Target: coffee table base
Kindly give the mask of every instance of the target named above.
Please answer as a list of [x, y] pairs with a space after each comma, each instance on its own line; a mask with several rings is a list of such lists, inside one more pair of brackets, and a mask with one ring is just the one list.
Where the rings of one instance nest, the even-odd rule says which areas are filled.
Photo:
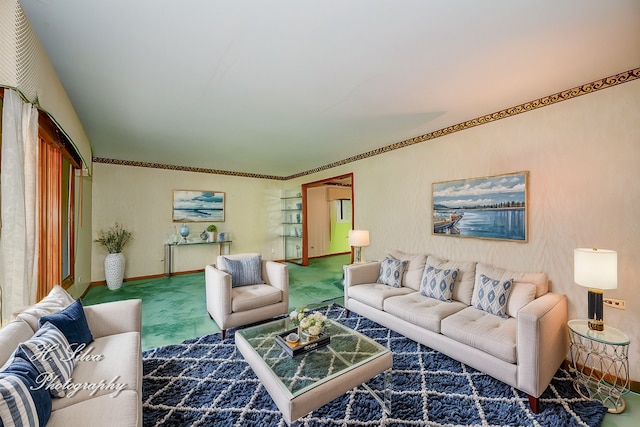
[[[270, 395], [276, 405], [283, 415], [286, 422], [290, 423], [330, 402], [353, 388], [364, 384], [366, 388], [382, 406], [385, 413], [390, 413], [390, 390], [392, 359], [392, 353], [388, 352], [343, 374], [329, 380], [293, 398], [290, 392], [284, 388], [272, 371], [241, 334], [235, 334], [236, 346]], [[385, 375], [385, 388], [384, 397], [380, 397], [364, 383], [382, 373]]]

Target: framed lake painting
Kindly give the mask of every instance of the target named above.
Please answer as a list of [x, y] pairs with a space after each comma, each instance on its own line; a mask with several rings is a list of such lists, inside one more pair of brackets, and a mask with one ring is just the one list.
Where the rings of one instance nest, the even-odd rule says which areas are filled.
[[527, 232], [528, 172], [517, 172], [511, 174], [433, 183], [432, 188], [432, 201], [433, 235], [441, 235], [504, 240], [522, 242], [527, 242]]
[[218, 222], [225, 221], [225, 192], [205, 191], [173, 190], [173, 222]]

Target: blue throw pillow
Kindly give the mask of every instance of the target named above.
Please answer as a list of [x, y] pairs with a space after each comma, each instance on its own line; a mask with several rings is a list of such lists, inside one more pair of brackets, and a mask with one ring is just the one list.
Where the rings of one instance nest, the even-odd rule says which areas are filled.
[[39, 326], [42, 327], [46, 322], [50, 322], [60, 330], [65, 336], [71, 347], [74, 352], [81, 343], [87, 345], [93, 341], [93, 337], [88, 325], [82, 303], [80, 298], [66, 308], [55, 314], [41, 317], [39, 321]]
[[53, 397], [65, 397], [65, 392], [63, 385], [66, 381], [70, 379], [75, 363], [74, 353], [70, 348], [69, 344], [64, 334], [60, 331], [52, 324], [47, 322], [28, 340], [20, 344], [17, 349], [15, 355], [29, 361], [42, 376], [45, 381], [44, 385]]
[[498, 316], [504, 318], [508, 318], [509, 317], [506, 311], [506, 307], [509, 295], [511, 291], [513, 283], [513, 279], [502, 281], [489, 278], [483, 274], [480, 274], [479, 287], [477, 295], [476, 308]]
[[420, 288], [420, 293], [425, 296], [444, 301], [450, 302], [452, 299], [454, 283], [458, 273], [458, 269], [437, 269], [431, 266], [427, 265], [424, 270]]
[[224, 257], [227, 272], [232, 276], [232, 287], [237, 287], [258, 284], [263, 284], [264, 282], [262, 278], [262, 267], [261, 256], [259, 256], [241, 259], [231, 259]]
[[381, 263], [381, 265], [377, 282], [377, 283], [384, 284], [389, 286], [398, 288], [402, 286], [402, 280], [404, 272], [409, 262], [408, 260], [400, 260], [388, 257]]
[[50, 418], [52, 407], [52, 401], [49, 393], [38, 381], [39, 373], [31, 363], [19, 357], [12, 357], [0, 372], [0, 426], [44, 426]]

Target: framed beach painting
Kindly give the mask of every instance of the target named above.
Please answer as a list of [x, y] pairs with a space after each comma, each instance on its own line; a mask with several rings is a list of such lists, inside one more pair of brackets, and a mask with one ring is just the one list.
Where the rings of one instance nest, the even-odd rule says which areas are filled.
[[527, 233], [528, 171], [502, 175], [432, 183], [432, 198], [433, 208], [432, 212], [433, 224], [432, 234], [439, 235], [493, 239], [521, 242], [527, 242]]
[[173, 190], [173, 222], [220, 222], [225, 221], [225, 192], [207, 191]]

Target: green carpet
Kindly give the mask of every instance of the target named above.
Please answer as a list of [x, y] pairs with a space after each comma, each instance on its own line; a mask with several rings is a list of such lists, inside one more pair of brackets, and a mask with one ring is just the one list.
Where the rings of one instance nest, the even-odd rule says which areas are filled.
[[[83, 304], [88, 305], [127, 299], [142, 299], [142, 346], [145, 350], [169, 344], [176, 344], [188, 339], [221, 331], [206, 311], [204, 273], [191, 274], [126, 282], [120, 289], [111, 291], [105, 286], [92, 286], [83, 299]], [[290, 288], [289, 299], [290, 310], [306, 306], [330, 301], [342, 304], [343, 288], [342, 280], [343, 276], [342, 266], [349, 263], [350, 254], [313, 259], [307, 267], [289, 263]]]

